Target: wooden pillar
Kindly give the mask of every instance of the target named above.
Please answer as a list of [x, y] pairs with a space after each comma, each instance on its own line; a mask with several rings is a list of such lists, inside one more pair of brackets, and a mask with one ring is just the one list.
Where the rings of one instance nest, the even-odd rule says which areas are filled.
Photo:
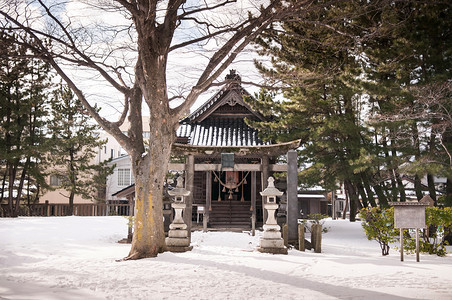
[[314, 252], [317, 253], [321, 253], [321, 249], [322, 229], [322, 225], [318, 224], [313, 224], [311, 228], [311, 243], [314, 249]]
[[188, 237], [191, 238], [192, 218], [193, 201], [194, 179], [194, 156], [192, 155], [188, 155], [186, 162], [185, 183], [185, 188], [191, 192], [189, 196], [185, 198], [186, 200], [186, 206], [183, 218], [185, 223], [187, 225]]
[[298, 224], [298, 242], [299, 246], [298, 250], [301, 251], [305, 251], [305, 239], [304, 224]]
[[256, 218], [256, 192], [257, 186], [256, 175], [256, 171], [252, 171], [251, 174], [251, 208], [252, 212], [251, 221], [252, 226], [251, 230], [252, 236], [255, 236]]
[[404, 256], [403, 251], [404, 251], [403, 234], [403, 228], [400, 228], [400, 258], [403, 263], [404, 259]]
[[416, 261], [418, 262], [420, 261], [419, 252], [419, 230], [418, 228], [414, 229], [416, 230]]
[[206, 204], [203, 217], [203, 231], [207, 233], [207, 225], [209, 221], [211, 206], [211, 200], [212, 180], [212, 176], [211, 171], [207, 171], [206, 174]]
[[[261, 184], [262, 192], [266, 188], [268, 184], [269, 170], [269, 160], [268, 156], [264, 155], [261, 160], [262, 167], [261, 178]], [[262, 196], [262, 200], [263, 222], [264, 225], [267, 219], [267, 212], [265, 208], [264, 210], [265, 200], [266, 202], [265, 196]]]

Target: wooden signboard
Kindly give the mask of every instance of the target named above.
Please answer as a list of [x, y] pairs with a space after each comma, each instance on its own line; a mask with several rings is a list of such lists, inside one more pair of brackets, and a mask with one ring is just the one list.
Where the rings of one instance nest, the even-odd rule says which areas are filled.
[[394, 207], [394, 228], [425, 228], [425, 205], [421, 203], [417, 202], [413, 203], [407, 202], [393, 202], [391, 203]]
[[388, 203], [394, 207], [394, 227], [400, 229], [400, 243], [401, 261], [403, 261], [403, 229], [415, 229], [416, 233], [416, 261], [419, 262], [419, 228], [426, 228], [425, 221], [425, 208], [428, 204], [421, 202], [392, 202]]

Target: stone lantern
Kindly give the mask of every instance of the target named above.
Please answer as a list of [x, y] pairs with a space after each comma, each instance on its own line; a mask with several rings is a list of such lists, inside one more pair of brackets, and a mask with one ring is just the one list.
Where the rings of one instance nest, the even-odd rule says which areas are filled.
[[184, 222], [182, 215], [183, 212], [186, 207], [185, 201], [185, 197], [189, 196], [191, 192], [187, 190], [183, 187], [183, 178], [178, 176], [177, 181], [177, 185], [175, 189], [171, 191], [168, 191], [168, 194], [174, 198], [173, 202], [170, 204], [175, 211], [175, 216], [172, 223], [169, 226], [168, 238], [167, 236], [166, 241], [167, 250], [173, 252], [183, 252], [191, 250], [190, 244], [190, 240], [188, 236], [187, 226]]
[[287, 254], [287, 249], [284, 245], [284, 241], [281, 237], [280, 227], [277, 223], [275, 216], [275, 212], [278, 208], [278, 204], [276, 202], [276, 196], [282, 196], [283, 192], [279, 191], [274, 185], [274, 178], [269, 176], [268, 181], [268, 185], [266, 189], [259, 193], [267, 198], [264, 204], [264, 209], [266, 209], [268, 217], [263, 227], [264, 231], [263, 236], [260, 240], [260, 246], [258, 247], [258, 251], [266, 253], [279, 254]]

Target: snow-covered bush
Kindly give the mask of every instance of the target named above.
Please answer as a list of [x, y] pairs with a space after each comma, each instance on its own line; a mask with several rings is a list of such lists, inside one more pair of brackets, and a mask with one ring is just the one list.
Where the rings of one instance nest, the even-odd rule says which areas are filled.
[[325, 227], [324, 224], [325, 220], [323, 220], [329, 217], [327, 215], [319, 214], [309, 214], [308, 216], [307, 214], [307, 219], [303, 219], [302, 222], [308, 232], [311, 232], [311, 228], [313, 224], [318, 224], [322, 225], [322, 233], [324, 233], [328, 232], [329, 228], [330, 227]]

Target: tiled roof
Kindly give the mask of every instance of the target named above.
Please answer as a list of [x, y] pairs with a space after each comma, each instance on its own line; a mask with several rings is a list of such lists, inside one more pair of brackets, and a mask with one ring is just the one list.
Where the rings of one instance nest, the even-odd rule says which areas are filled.
[[251, 128], [245, 123], [244, 119], [236, 118], [208, 118], [200, 123], [191, 125], [186, 123], [180, 125], [176, 136], [188, 138], [188, 144], [202, 146], [251, 146], [268, 145], [269, 143], [264, 142], [258, 138], [257, 131]]
[[181, 121], [179, 129], [177, 131], [178, 142], [191, 145], [200, 146], [215, 146], [219, 147], [234, 146], [253, 146], [268, 145], [271, 143], [265, 143], [259, 138], [256, 130], [250, 127], [245, 123], [244, 118], [263, 121], [265, 118], [260, 113], [255, 111], [243, 100], [243, 96], [251, 96], [240, 84], [240, 76], [236, 74], [235, 70], [231, 70], [230, 74], [226, 76], [227, 83], [223, 88], [200, 107]]

